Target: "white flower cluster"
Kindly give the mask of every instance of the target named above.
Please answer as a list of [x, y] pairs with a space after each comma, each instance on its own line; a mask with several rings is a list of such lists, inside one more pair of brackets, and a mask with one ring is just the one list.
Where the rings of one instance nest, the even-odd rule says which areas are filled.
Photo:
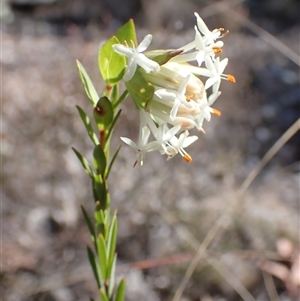
[[[222, 74], [228, 62], [227, 58], [221, 60], [216, 56], [222, 52], [223, 42], [218, 40], [228, 33], [221, 28], [210, 31], [196, 12], [197, 25], [195, 29], [195, 40], [179, 49], [180, 54], [170, 59], [166, 64], [160, 65], [143, 54], [151, 42], [153, 36], [147, 35], [137, 48], [117, 44], [113, 45], [113, 49], [118, 53], [126, 56], [128, 61], [126, 71], [123, 79], [127, 81], [131, 80], [137, 70], [137, 66], [141, 67], [144, 79], [155, 87], [153, 99], [149, 100], [144, 109], [140, 109], [140, 123], [139, 136], [137, 144], [128, 138], [121, 137], [122, 140], [136, 151], [136, 163], [143, 165], [145, 153], [156, 150], [170, 159], [179, 153], [187, 162], [191, 162], [192, 158], [184, 149], [197, 140], [198, 136], [189, 136], [189, 130], [195, 128], [204, 133], [203, 124], [204, 120], [210, 121], [211, 114], [220, 115], [220, 111], [210, 107], [220, 95], [220, 83], [223, 78], [235, 83], [235, 78], [231, 75]], [[204, 84], [197, 76], [208, 77]], [[190, 61], [196, 61], [198, 66], [189, 65]], [[153, 142], [148, 142], [151, 133], [154, 138]], [[207, 89], [211, 89], [211, 95], [207, 96]]]

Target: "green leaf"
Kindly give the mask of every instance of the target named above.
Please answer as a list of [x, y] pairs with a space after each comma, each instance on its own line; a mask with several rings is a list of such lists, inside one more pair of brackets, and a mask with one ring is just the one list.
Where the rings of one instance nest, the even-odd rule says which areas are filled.
[[126, 281], [124, 278], [120, 281], [117, 291], [115, 301], [124, 301], [125, 297], [125, 289], [126, 285]]
[[99, 68], [102, 76], [107, 85], [108, 84], [113, 85], [119, 82], [122, 78], [125, 72], [126, 60], [125, 56], [120, 55], [113, 50], [112, 45], [118, 43], [117, 37], [112, 37], [102, 46], [99, 52], [98, 61]]
[[112, 89], [110, 97], [111, 101], [113, 104], [118, 100], [119, 96], [119, 85], [114, 85], [112, 88]]
[[111, 262], [113, 259], [115, 255], [116, 244], [117, 238], [117, 232], [118, 226], [117, 221], [116, 212], [115, 212], [111, 223], [108, 235], [107, 246], [107, 253], [109, 262]]
[[125, 24], [116, 32], [114, 36], [107, 41], [101, 48], [99, 52], [98, 61], [99, 68], [103, 78], [106, 83], [113, 85], [119, 82], [122, 78], [125, 72], [126, 60], [125, 56], [123, 56], [117, 53], [112, 49], [112, 45], [119, 43], [124, 44], [125, 40], [130, 44], [132, 40], [136, 46], [137, 42], [135, 28], [133, 20], [130, 20]]
[[93, 181], [92, 184], [94, 196], [94, 199], [96, 202], [99, 201], [100, 207], [103, 209], [107, 208], [106, 207], [107, 195], [106, 186], [105, 182], [102, 181], [101, 175], [94, 175]]
[[96, 168], [97, 172], [101, 174], [102, 175], [104, 174], [106, 167], [106, 158], [103, 150], [101, 146], [99, 144], [95, 146], [93, 153], [93, 159], [94, 167]]
[[100, 300], [103, 301], [109, 301], [109, 300], [106, 294], [103, 289], [101, 289], [99, 290]]
[[102, 234], [105, 238], [106, 234], [106, 228], [104, 223], [96, 223], [95, 229], [96, 227], [96, 233], [97, 235]]
[[99, 98], [98, 94], [89, 76], [80, 62], [77, 59], [77, 65], [81, 80], [84, 86], [85, 92], [94, 108], [95, 107]]
[[86, 171], [92, 179], [94, 178], [94, 174], [91, 167], [90, 166], [86, 158], [81, 155], [73, 146], [72, 148], [82, 165]]
[[89, 118], [83, 110], [78, 106], [76, 106], [82, 120], [84, 124], [90, 138], [94, 144], [95, 145], [99, 144], [99, 141], [96, 134], [95, 134], [93, 129]]
[[184, 51], [182, 50], [171, 49], [169, 50], [155, 50], [146, 52], [145, 55], [150, 59], [155, 61], [159, 64], [162, 65], [166, 63], [172, 58], [178, 55]]
[[130, 95], [138, 108], [143, 108], [145, 107], [147, 102], [152, 99], [154, 92], [154, 86], [147, 82], [142, 75], [141, 71], [140, 73], [140, 68], [138, 68], [133, 77], [130, 81], [125, 82], [126, 87]]
[[108, 265], [107, 258], [107, 253], [106, 246], [104, 238], [105, 237], [101, 234], [100, 233], [96, 239], [98, 255], [98, 259], [101, 271], [101, 273], [103, 277], [103, 279], [106, 279], [107, 263]]
[[114, 129], [114, 127], [120, 115], [122, 110], [120, 109], [114, 118], [110, 126], [109, 127], [108, 132], [106, 137], [106, 141], [110, 141], [109, 140]]
[[108, 178], [112, 167], [114, 162], [115, 162], [115, 158], [116, 159], [119, 152], [121, 148], [121, 146], [119, 146], [119, 147], [115, 153], [114, 154], [107, 170], [106, 176], [106, 180]]
[[94, 243], [95, 237], [95, 232], [94, 227], [84, 207], [82, 205], [81, 207], [82, 213], [89, 230], [89, 231], [92, 236], [92, 239]]
[[115, 110], [125, 99], [128, 95], [128, 92], [129, 91], [125, 90], [117, 101], [113, 103], [113, 109]]
[[125, 41], [130, 45], [131, 45], [131, 41], [133, 41], [134, 45], [137, 45], [137, 41], [135, 27], [134, 23], [132, 19], [130, 19], [130, 20], [117, 30], [117, 31], [114, 36], [118, 39], [118, 43], [124, 44], [125, 42]]
[[100, 202], [96, 202], [94, 213], [94, 216], [97, 223], [103, 223], [104, 225], [105, 221], [104, 212], [101, 208]]
[[108, 294], [109, 298], [112, 298], [114, 286], [115, 284], [115, 276], [116, 266], [117, 256], [114, 256], [114, 257], [109, 267], [108, 268], [108, 276], [107, 278], [109, 279], [108, 290]]
[[87, 248], [88, 258], [94, 274], [94, 276], [96, 280], [98, 287], [99, 289], [103, 284], [103, 280], [101, 284], [99, 277], [96, 263], [94, 254], [92, 250], [88, 247]]
[[97, 104], [93, 111], [95, 120], [97, 124], [99, 130], [103, 130], [101, 129], [106, 128], [109, 126], [113, 119], [114, 114], [112, 105], [108, 98], [104, 96], [105, 97], [101, 97], [97, 103]]

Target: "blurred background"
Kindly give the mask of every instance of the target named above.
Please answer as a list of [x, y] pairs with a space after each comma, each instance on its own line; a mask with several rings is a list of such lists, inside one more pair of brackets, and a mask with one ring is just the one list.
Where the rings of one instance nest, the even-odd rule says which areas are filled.
[[[221, 58], [230, 58], [226, 72], [235, 76], [238, 83], [221, 82], [222, 94], [214, 106], [223, 113], [204, 126], [206, 133], [188, 149], [194, 160], [188, 164], [179, 156], [168, 162], [156, 153], [148, 154], [144, 167], [132, 167], [136, 156], [129, 147], [123, 146], [111, 175], [110, 185], [113, 208], [118, 208], [119, 223], [118, 254], [118, 275], [127, 277], [127, 300], [171, 300], [175, 293], [197, 249], [217, 220], [227, 208], [232, 208], [187, 284], [181, 301], [233, 301], [237, 300], [278, 301], [297, 301], [299, 296], [299, 133], [295, 134], [280, 150], [243, 194], [236, 200], [238, 190], [249, 174], [270, 148], [299, 117], [299, 0], [229, 0], [219, 1], [185, 0], [1, 0], [1, 154], [2, 158], [1, 169], [1, 266], [0, 277], [1, 301], [63, 301], [97, 299], [96, 285], [86, 255], [86, 246], [91, 241], [79, 210], [82, 203], [92, 214], [93, 204], [89, 180], [72, 151], [72, 145], [90, 159], [92, 147], [74, 105], [78, 105], [92, 114], [76, 69], [75, 59], [80, 59], [100, 93], [103, 87], [97, 64], [99, 46], [130, 18], [134, 18], [139, 41], [148, 33], [154, 34], [152, 49], [179, 47], [194, 39], [195, 11], [204, 19], [210, 29], [223, 27], [231, 33], [223, 39], [225, 44]], [[137, 114], [131, 100], [127, 99], [122, 106], [122, 111], [112, 144], [114, 150], [121, 144], [120, 136], [138, 137]]]

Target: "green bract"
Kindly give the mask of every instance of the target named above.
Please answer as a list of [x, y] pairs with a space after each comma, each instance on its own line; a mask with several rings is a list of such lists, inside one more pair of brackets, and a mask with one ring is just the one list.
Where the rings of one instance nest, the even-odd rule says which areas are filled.
[[162, 65], [166, 63], [172, 58], [180, 54], [184, 50], [169, 49], [171, 50], [154, 50], [146, 52], [145, 55], [150, 59], [157, 62], [160, 65]]
[[126, 58], [112, 50], [112, 45], [117, 44], [115, 43], [120, 43], [124, 44], [126, 40], [127, 44], [131, 44], [131, 40], [135, 44], [137, 44], [134, 22], [130, 20], [118, 30], [113, 37], [108, 40], [101, 48], [99, 52], [98, 61], [100, 71], [103, 78], [106, 84], [114, 85], [118, 83], [122, 78], [125, 72]]
[[139, 67], [131, 80], [127, 82], [125, 82], [126, 88], [128, 91], [134, 102], [138, 108], [145, 108], [147, 102], [151, 100], [153, 98], [154, 90], [154, 86], [147, 82], [140, 71]]

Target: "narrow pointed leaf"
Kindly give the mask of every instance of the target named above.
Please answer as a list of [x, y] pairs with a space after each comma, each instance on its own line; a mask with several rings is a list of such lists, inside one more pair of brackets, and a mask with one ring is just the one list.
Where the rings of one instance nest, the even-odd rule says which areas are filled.
[[103, 223], [103, 224], [105, 223], [105, 219], [103, 211], [101, 208], [100, 202], [96, 202], [95, 206], [94, 215], [95, 219], [97, 223]]
[[81, 155], [81, 153], [79, 153], [73, 146], [72, 148], [82, 165], [86, 171], [92, 179], [94, 178], [94, 174], [91, 167], [90, 166], [86, 158]]
[[114, 118], [110, 126], [106, 137], [106, 141], [109, 141], [110, 138], [114, 129], [114, 127], [121, 113], [121, 109], [120, 109]]
[[88, 97], [93, 107], [95, 107], [99, 98], [98, 94], [89, 76], [84, 68], [81, 63], [77, 60], [77, 65], [81, 80], [83, 84], [86, 94]]
[[117, 291], [115, 301], [124, 301], [125, 297], [125, 289], [126, 285], [126, 281], [124, 278], [120, 281]]
[[98, 255], [98, 259], [101, 271], [101, 273], [103, 277], [103, 279], [106, 279], [107, 263], [107, 253], [106, 246], [104, 238], [102, 234], [99, 234], [96, 240], [97, 244]]
[[94, 274], [94, 276], [96, 280], [98, 287], [99, 289], [101, 286], [100, 280], [99, 278], [98, 271], [96, 263], [94, 254], [92, 250], [88, 247], [87, 248], [88, 258]]
[[107, 246], [107, 252], [108, 258], [110, 262], [112, 261], [115, 255], [116, 244], [117, 236], [117, 231], [118, 227], [117, 222], [116, 213], [115, 213], [112, 220], [109, 231], [108, 235]]
[[112, 167], [114, 163], [116, 158], [117, 158], [117, 154], [118, 155], [121, 148], [121, 146], [119, 146], [119, 147], [115, 153], [114, 154], [108, 168], [106, 175], [106, 179], [108, 178]]
[[112, 298], [114, 286], [115, 284], [115, 276], [116, 266], [117, 256], [114, 256], [114, 257], [108, 268], [108, 277], [107, 277], [109, 280], [108, 290], [108, 294], [109, 298]]
[[117, 101], [113, 103], [113, 108], [114, 110], [125, 100], [128, 95], [128, 91], [126, 90], [125, 90]]
[[119, 96], [119, 85], [117, 84], [113, 86], [112, 89], [110, 98], [112, 103], [114, 103], [118, 100]]
[[103, 289], [100, 289], [99, 293], [100, 299], [102, 301], [109, 301], [109, 300], [106, 294]]
[[76, 106], [82, 120], [84, 124], [89, 136], [91, 140], [94, 144], [95, 145], [99, 144], [99, 142], [96, 134], [95, 134], [93, 129], [89, 118], [83, 110], [78, 106]]
[[95, 232], [94, 227], [84, 207], [82, 205], [81, 207], [82, 213], [89, 230], [90, 233], [92, 237], [93, 243], [95, 239]]

